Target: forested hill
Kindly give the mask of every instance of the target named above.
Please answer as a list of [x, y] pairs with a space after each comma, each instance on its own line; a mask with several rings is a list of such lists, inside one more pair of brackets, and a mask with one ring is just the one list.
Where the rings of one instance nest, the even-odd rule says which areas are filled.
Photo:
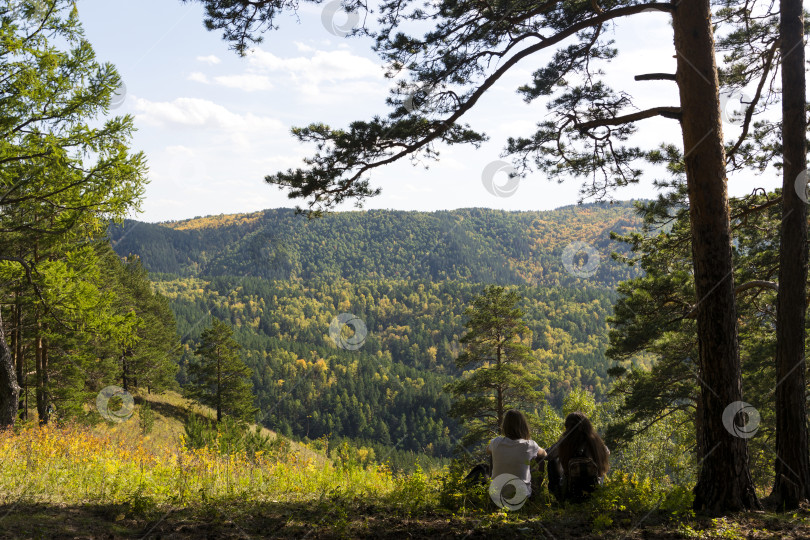
[[[308, 219], [290, 209], [276, 209], [250, 214], [217, 216], [154, 224], [133, 221], [111, 228], [110, 235], [118, 255], [139, 254], [149, 271], [187, 276], [248, 276], [272, 279], [415, 279], [435, 281], [458, 280], [481, 283], [522, 284], [553, 286], [575, 284], [580, 278], [566, 271], [563, 261], [563, 250], [573, 242], [585, 242], [600, 257], [594, 273], [587, 276], [590, 283], [613, 287], [618, 282], [631, 276], [632, 270], [611, 260], [609, 252], [623, 247], [610, 240], [610, 231], [624, 233], [639, 226], [631, 201], [613, 205], [582, 205], [541, 212], [509, 212], [479, 208], [432, 212], [377, 210], [334, 213], [319, 219]], [[574, 256], [582, 258], [586, 252], [580, 249]]]
[[[611, 231], [626, 233], [641, 226], [630, 202], [610, 206], [588, 205], [543, 212], [508, 212], [478, 209], [432, 212], [375, 211], [338, 213], [310, 220], [287, 209], [157, 224], [130, 222], [109, 231], [118, 255], [138, 254], [149, 269], [155, 289], [169, 300], [184, 347], [178, 378], [183, 385], [201, 333], [213, 316], [233, 326], [245, 362], [253, 371], [253, 386], [260, 423], [289, 437], [348, 439], [402, 464], [417, 455], [448, 456], [461, 431], [449, 415], [450, 397], [442, 388], [461, 374], [455, 364], [464, 330], [465, 310], [487, 283], [515, 285], [531, 334], [530, 343], [546, 404], [559, 408], [572, 389], [586, 389], [602, 400], [609, 385], [605, 352], [616, 284], [636, 271], [611, 259], [610, 253], [625, 247], [610, 238]], [[350, 313], [363, 321], [369, 333], [359, 350], [343, 350], [330, 336], [330, 327], [340, 313]]]

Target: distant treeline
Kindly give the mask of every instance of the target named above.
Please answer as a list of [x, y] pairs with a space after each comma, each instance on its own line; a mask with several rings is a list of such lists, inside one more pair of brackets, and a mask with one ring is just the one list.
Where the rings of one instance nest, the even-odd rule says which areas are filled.
[[[137, 253], [150, 271], [189, 276], [249, 276], [270, 279], [411, 279], [437, 281], [460, 280], [478, 283], [525, 284], [548, 286], [577, 286], [583, 281], [565, 269], [562, 253], [573, 242], [585, 242], [599, 258], [594, 273], [587, 277], [587, 283], [611, 287], [637, 274], [634, 269], [611, 260], [610, 251], [627, 247], [610, 239], [610, 232], [625, 234], [639, 229], [640, 222], [629, 201], [613, 205], [583, 205], [542, 212], [509, 212], [485, 209], [466, 209], [431, 213], [381, 210], [329, 214], [320, 219], [308, 219], [290, 209], [277, 209], [239, 216], [216, 216], [162, 224], [152, 224], [130, 221], [110, 229], [110, 236], [119, 254]], [[573, 262], [581, 264], [584, 252], [579, 251]]]

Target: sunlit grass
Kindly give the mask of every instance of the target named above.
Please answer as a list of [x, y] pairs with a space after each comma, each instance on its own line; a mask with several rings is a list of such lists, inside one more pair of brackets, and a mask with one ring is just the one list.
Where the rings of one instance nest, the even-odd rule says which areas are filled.
[[302, 456], [294, 451], [277, 455], [243, 454], [222, 455], [207, 448], [189, 449], [181, 442], [175, 447], [157, 451], [144, 445], [142, 441], [124, 440], [88, 427], [73, 425], [64, 427], [25, 426], [16, 433], [10, 430], [0, 432], [0, 465], [4, 473], [0, 478], [0, 504], [23, 500], [35, 502], [72, 504], [83, 503], [115, 504], [145, 500], [154, 505], [190, 505], [221, 498], [237, 498], [258, 501], [299, 501], [315, 498], [324, 493], [337, 492], [347, 496], [367, 497], [392, 493], [397, 483], [385, 465], [366, 468], [337, 466], [330, 462]]

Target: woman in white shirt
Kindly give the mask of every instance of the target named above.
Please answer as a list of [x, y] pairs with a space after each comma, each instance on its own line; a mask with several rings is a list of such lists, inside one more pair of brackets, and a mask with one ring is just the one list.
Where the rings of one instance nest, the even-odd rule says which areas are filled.
[[487, 447], [487, 453], [492, 455], [492, 468], [491, 477], [493, 481], [503, 474], [513, 475], [525, 482], [527, 489], [528, 496], [532, 495], [530, 465], [532, 459], [543, 460], [546, 455], [545, 450], [532, 440], [529, 427], [525, 417], [520, 411], [510, 410], [505, 413], [501, 428], [503, 435], [492, 439]]

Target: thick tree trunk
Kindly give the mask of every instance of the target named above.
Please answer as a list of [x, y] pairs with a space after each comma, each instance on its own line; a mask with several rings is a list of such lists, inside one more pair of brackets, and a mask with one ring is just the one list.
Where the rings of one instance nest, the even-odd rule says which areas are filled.
[[810, 495], [810, 457], [808, 445], [805, 375], [805, 331], [807, 264], [807, 207], [797, 192], [796, 181], [801, 175], [806, 181], [806, 141], [804, 48], [803, 43], [803, 16], [801, 0], [780, 0], [780, 26], [782, 65], [782, 120], [783, 160], [782, 217], [780, 239], [779, 287], [777, 297], [776, 406], [776, 445], [775, 478], [772, 497], [778, 505], [788, 508], [797, 508], [800, 501], [807, 500]]
[[3, 328], [2, 317], [0, 313], [0, 428], [13, 426], [16, 420], [18, 410], [19, 388], [15, 371], [12, 355], [7, 345]]
[[696, 448], [695, 450], [697, 463], [701, 463], [705, 455], [705, 444], [703, 438], [704, 436], [702, 418], [703, 420], [703, 409], [700, 397], [699, 395], [696, 403], [695, 420], [695, 434]]
[[677, 58], [677, 80], [681, 100], [684, 153], [689, 197], [694, 271], [697, 300], [697, 317], [700, 371], [703, 457], [695, 494], [694, 506], [696, 510], [723, 511], [759, 507], [749, 469], [746, 439], [731, 435], [724, 427], [721, 416], [728, 405], [742, 400], [741, 376], [739, 355], [725, 163], [710, 5], [708, 0], [682, 0], [672, 14]]

